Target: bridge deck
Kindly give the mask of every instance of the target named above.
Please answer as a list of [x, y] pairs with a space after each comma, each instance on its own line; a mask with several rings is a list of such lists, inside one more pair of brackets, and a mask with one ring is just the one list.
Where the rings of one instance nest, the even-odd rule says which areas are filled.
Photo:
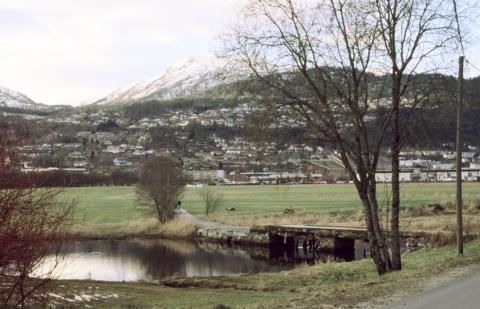
[[[251, 232], [268, 233], [272, 235], [286, 236], [291, 237], [312, 235], [320, 237], [325, 237], [357, 239], [361, 239], [368, 240], [367, 228], [357, 227], [322, 226], [300, 225], [268, 225], [264, 226], [260, 226], [252, 227]], [[401, 238], [410, 238], [414, 237], [414, 233], [406, 232], [403, 231], [399, 233]]]

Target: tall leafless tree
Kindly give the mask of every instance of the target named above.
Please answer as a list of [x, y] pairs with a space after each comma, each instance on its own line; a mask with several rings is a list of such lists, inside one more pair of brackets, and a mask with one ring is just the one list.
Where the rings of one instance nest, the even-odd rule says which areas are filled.
[[460, 39], [454, 12], [453, 2], [445, 0], [375, 0], [372, 14], [378, 21], [380, 49], [384, 54], [386, 59], [384, 69], [386, 74], [390, 75], [390, 88], [392, 116], [391, 129], [392, 192], [391, 230], [392, 234], [392, 270], [401, 270], [399, 230], [400, 196], [400, 151], [409, 133], [408, 126], [412, 126], [408, 118], [409, 112], [402, 119], [401, 114], [401, 109], [417, 110], [429, 101], [421, 98], [427, 98], [427, 90], [414, 100], [408, 94], [412, 92], [418, 93], [415, 88], [421, 87], [422, 82], [417, 82], [417, 78], [424, 73], [431, 73], [445, 66], [434, 62], [440, 60], [445, 61], [444, 55], [450, 55]]
[[[390, 94], [392, 83], [388, 74], [381, 81], [375, 73], [391, 65], [383, 42], [387, 36], [385, 24], [388, 17], [379, 11], [381, 6], [403, 1], [375, 0], [334, 0], [312, 1], [276, 0], [258, 0], [248, 2], [240, 15], [240, 23], [231, 27], [226, 36], [224, 54], [241, 68], [245, 67], [252, 77], [268, 86], [278, 108], [287, 108], [306, 125], [314, 129], [322, 139], [334, 143], [339, 152], [341, 159], [354, 183], [363, 207], [372, 256], [380, 275], [392, 269], [388, 245], [387, 234], [380, 223], [375, 175], [385, 141], [394, 117], [399, 117], [399, 106], [390, 100], [401, 98], [404, 92]], [[423, 43], [423, 37], [412, 41], [410, 30], [402, 27], [401, 31], [408, 33], [404, 42], [398, 44], [411, 48]], [[401, 264], [397, 252], [399, 241], [397, 233], [393, 240], [396, 270]], [[399, 218], [397, 210], [392, 214], [391, 225], [398, 232]], [[408, 10], [407, 4], [416, 0], [402, 2], [403, 9]], [[393, 155], [398, 160], [397, 146], [391, 146], [395, 151]], [[421, 0], [427, 4], [433, 3], [437, 0]], [[394, 125], [393, 138], [394, 143], [396, 131]], [[415, 50], [412, 59], [417, 56]], [[399, 18], [409, 18], [404, 15]]]
[[[44, 307], [48, 302], [48, 289], [55, 272], [58, 260], [52, 264], [45, 267], [44, 262], [48, 256], [59, 257], [62, 245], [69, 237], [69, 229], [73, 222], [73, 218], [76, 201], [64, 200], [61, 188], [44, 188], [40, 177], [34, 172], [25, 173], [20, 170], [19, 146], [22, 140], [19, 135], [8, 122], [0, 120], [0, 307]], [[35, 272], [42, 268], [42, 273]]]
[[183, 170], [178, 161], [168, 157], [163, 156], [159, 157], [148, 158], [144, 165], [136, 187], [136, 193], [137, 199], [141, 205], [146, 206], [148, 210], [154, 212], [160, 223], [165, 223], [174, 218], [178, 200], [185, 188], [186, 180]]

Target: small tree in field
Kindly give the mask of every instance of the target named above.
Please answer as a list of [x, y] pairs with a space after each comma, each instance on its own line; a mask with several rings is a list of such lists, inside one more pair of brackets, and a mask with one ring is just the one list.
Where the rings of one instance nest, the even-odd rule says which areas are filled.
[[[45, 307], [48, 303], [48, 291], [51, 287], [62, 245], [68, 239], [70, 226], [73, 222], [73, 217], [76, 201], [65, 200], [61, 195], [62, 189], [57, 187], [48, 189], [36, 172], [23, 173], [17, 168], [19, 164], [18, 148], [21, 141], [18, 134], [9, 123], [0, 119], [0, 307], [16, 308], [21, 307]], [[56, 262], [47, 266], [43, 264], [47, 256], [57, 256]], [[42, 265], [42, 273], [38, 272]]]
[[148, 207], [149, 211], [153, 211], [157, 217], [160, 223], [165, 223], [174, 218], [176, 208], [178, 199], [185, 187], [186, 179], [183, 170], [177, 161], [167, 157], [155, 157], [149, 159], [145, 162], [143, 170], [140, 175], [136, 188], [136, 196], [140, 204]]
[[211, 189], [210, 187], [206, 186], [199, 191], [199, 194], [201, 198], [204, 203], [205, 209], [205, 213], [207, 216], [222, 204], [223, 200], [223, 196], [216, 190]]

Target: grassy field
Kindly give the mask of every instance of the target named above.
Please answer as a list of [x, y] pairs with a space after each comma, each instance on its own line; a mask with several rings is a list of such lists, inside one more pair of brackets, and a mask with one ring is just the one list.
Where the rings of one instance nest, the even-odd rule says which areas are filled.
[[82, 303], [77, 301], [77, 305], [88, 305], [98, 308], [250, 308], [330, 308], [341, 306], [348, 308], [362, 302], [365, 309], [385, 304], [392, 301], [389, 297], [417, 293], [427, 286], [431, 287], [443, 280], [451, 280], [456, 276], [479, 270], [480, 257], [480, 242], [476, 241], [465, 245], [465, 256], [458, 257], [454, 246], [423, 250], [402, 255], [404, 270], [382, 276], [377, 276], [373, 263], [369, 260], [346, 263], [328, 263], [281, 272], [206, 278], [173, 278], [164, 280], [159, 284], [141, 283], [118, 283], [83, 281], [61, 281], [55, 293], [69, 299], [66, 304], [71, 307], [72, 301], [80, 296], [87, 300]]
[[[213, 190], [217, 190], [222, 194], [224, 202], [209, 218], [213, 220], [236, 224], [281, 223], [312, 223], [319, 222], [319, 217], [326, 218], [326, 213], [350, 211], [361, 209], [354, 185], [344, 185], [296, 185], [262, 186], [224, 186], [212, 187]], [[78, 223], [76, 229], [82, 233], [88, 231], [99, 231], [99, 237], [103, 232], [114, 231], [118, 234], [123, 231], [128, 234], [128, 230], [141, 230], [145, 232], [150, 231], [155, 228], [155, 220], [147, 213], [139, 209], [136, 203], [133, 187], [86, 187], [67, 189], [67, 197], [77, 197], [79, 202], [77, 209]], [[444, 204], [455, 201], [455, 185], [451, 183], [422, 183], [420, 184], [402, 184], [402, 207], [418, 206], [434, 203]], [[198, 193], [199, 188], [188, 188], [181, 199], [183, 207], [195, 215], [203, 216], [203, 205]], [[464, 188], [464, 199], [466, 203], [473, 203], [480, 200], [480, 183], [465, 183]], [[283, 210], [288, 207], [294, 207], [296, 216], [284, 218]], [[388, 195], [383, 185], [379, 185], [379, 199], [381, 203]], [[236, 211], [227, 211], [232, 206]]]

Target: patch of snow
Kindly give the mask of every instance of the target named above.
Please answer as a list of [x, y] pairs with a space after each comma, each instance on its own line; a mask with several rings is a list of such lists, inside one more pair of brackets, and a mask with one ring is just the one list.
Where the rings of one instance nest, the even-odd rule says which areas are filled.
[[49, 296], [51, 296], [55, 298], [60, 299], [64, 301], [71, 302], [69, 303], [74, 303], [75, 301], [75, 299], [68, 298], [60, 295], [58, 294], [53, 293], [49, 293]]
[[27, 109], [40, 109], [44, 107], [44, 105], [35, 102], [27, 96], [23, 94], [5, 87], [0, 87], [0, 107], [20, 108]]
[[229, 74], [226, 69], [227, 61], [212, 55], [207, 55], [209, 56], [198, 58], [193, 57], [186, 60], [175, 63], [164, 71], [160, 76], [142, 81], [134, 85], [119, 89], [95, 103], [104, 105], [106, 104], [125, 103], [142, 99], [172, 99], [180, 96], [189, 95], [207, 90], [217, 85], [231, 81], [233, 74]]
[[85, 293], [85, 292], [77, 294], [75, 290], [74, 291], [73, 298], [69, 298], [64, 295], [53, 293], [48, 293], [48, 295], [57, 300], [50, 300], [50, 304], [64, 304], [64, 302], [81, 304], [86, 307], [92, 307], [84, 302], [90, 303], [88, 302], [99, 300], [104, 300], [112, 298], [119, 298], [118, 294], [114, 293], [114, 294], [89, 293]]

